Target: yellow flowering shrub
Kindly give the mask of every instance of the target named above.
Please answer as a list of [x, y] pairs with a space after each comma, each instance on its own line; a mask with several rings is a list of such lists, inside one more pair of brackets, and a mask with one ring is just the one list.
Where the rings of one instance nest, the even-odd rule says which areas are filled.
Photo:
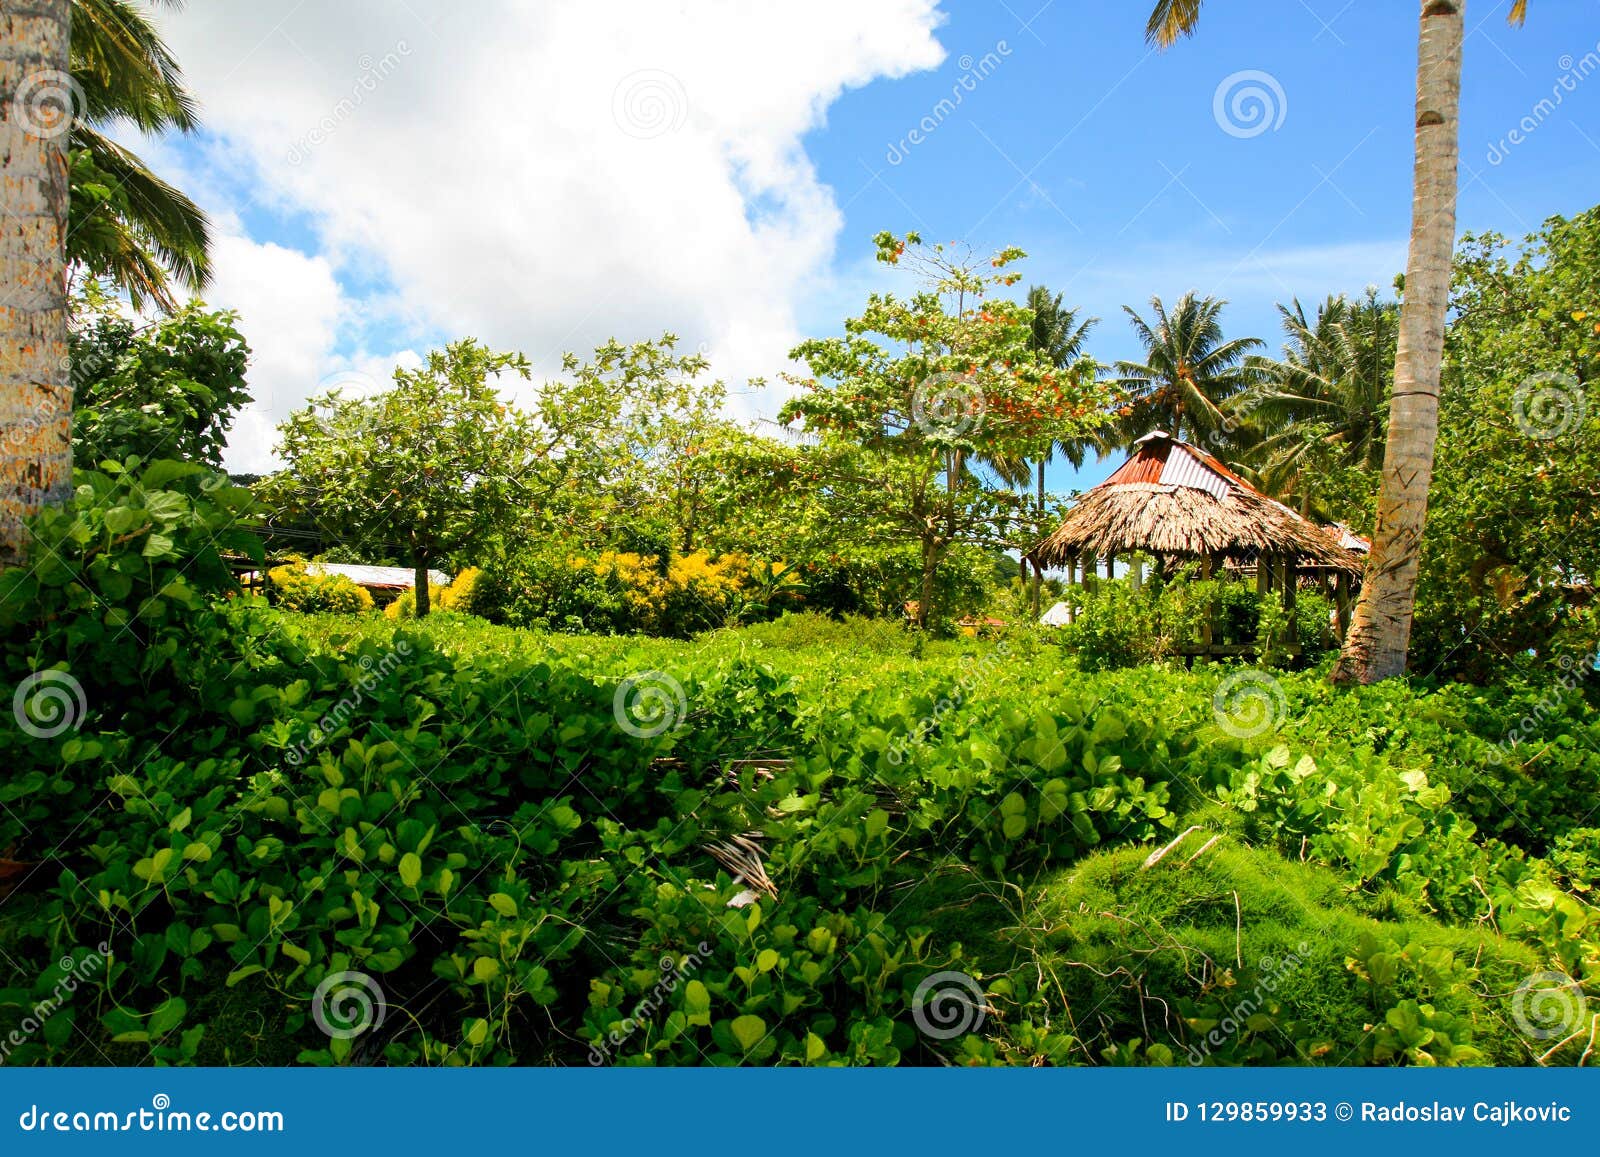
[[469, 614], [478, 613], [473, 606], [476, 588], [482, 573], [478, 567], [466, 567], [457, 574], [452, 582], [441, 590], [438, 597], [438, 604], [440, 608]]
[[[412, 619], [416, 613], [416, 599], [414, 590], [406, 590], [386, 606], [383, 613], [388, 618], [393, 620]], [[440, 609], [443, 605], [442, 600], [448, 587], [430, 583], [428, 588], [429, 592], [430, 609]]]
[[657, 557], [608, 550], [593, 558], [573, 555], [568, 561], [573, 570], [590, 572], [620, 598], [620, 627], [650, 634], [685, 636], [722, 625], [736, 608], [750, 564], [742, 555], [730, 554], [714, 558], [703, 550], [671, 559], [664, 572]]
[[359, 613], [373, 609], [374, 603], [369, 592], [344, 575], [308, 573], [307, 563], [295, 556], [284, 564], [269, 570], [266, 577], [269, 593], [276, 605], [288, 610], [306, 613], [328, 612], [335, 613]]

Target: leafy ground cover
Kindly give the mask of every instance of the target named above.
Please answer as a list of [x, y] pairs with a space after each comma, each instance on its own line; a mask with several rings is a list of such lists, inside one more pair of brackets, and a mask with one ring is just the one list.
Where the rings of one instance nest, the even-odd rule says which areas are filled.
[[1086, 671], [1039, 637], [929, 641], [891, 626], [799, 616], [685, 640], [535, 634], [448, 611], [424, 620], [299, 614], [225, 592], [220, 550], [252, 548], [228, 530], [248, 497], [201, 470], [159, 463], [84, 477], [77, 504], [37, 523], [45, 562], [0, 576], [4, 674], [16, 697], [0, 750], [10, 773], [0, 787], [0, 1036], [8, 1063], [852, 1064], [943, 1063], [1567, 1063], [1588, 1059], [1594, 1021], [1586, 990], [1597, 964], [1594, 801], [1600, 761], [1587, 667], [1554, 684], [1333, 689], [1319, 675], [1220, 668]]

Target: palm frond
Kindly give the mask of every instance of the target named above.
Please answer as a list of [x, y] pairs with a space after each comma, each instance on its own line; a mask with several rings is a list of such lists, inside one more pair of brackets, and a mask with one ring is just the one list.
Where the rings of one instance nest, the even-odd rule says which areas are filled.
[[[143, 132], [155, 133], [172, 129], [188, 133], [198, 127], [198, 105], [186, 88], [177, 61], [145, 13], [129, 0], [75, 0], [72, 6], [71, 69], [86, 101], [81, 119], [99, 125], [118, 120], [128, 120]], [[168, 0], [166, 7], [182, 7]]]
[[1163, 50], [1172, 46], [1179, 38], [1193, 35], [1200, 15], [1201, 0], [1157, 0], [1147, 23], [1145, 34], [1146, 41], [1153, 46]]
[[73, 144], [87, 151], [95, 167], [126, 196], [125, 225], [138, 241], [151, 249], [156, 259], [190, 290], [199, 291], [208, 283], [211, 270], [209, 257], [210, 227], [207, 216], [192, 200], [151, 171], [140, 158], [92, 128], [81, 125], [74, 129]]

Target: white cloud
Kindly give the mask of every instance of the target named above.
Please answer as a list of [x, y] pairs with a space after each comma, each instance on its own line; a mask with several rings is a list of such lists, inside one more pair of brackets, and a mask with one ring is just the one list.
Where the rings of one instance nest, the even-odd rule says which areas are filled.
[[249, 379], [254, 404], [238, 417], [230, 443], [227, 465], [236, 470], [258, 471], [268, 467], [275, 421], [306, 396], [315, 385], [333, 348], [344, 303], [330, 262], [271, 243], [260, 244], [234, 233], [214, 239], [215, 280], [206, 298], [217, 307], [237, 310], [253, 351]]
[[[168, 37], [201, 99], [219, 167], [252, 172], [251, 198], [310, 221], [318, 253], [311, 255], [230, 233], [218, 244], [216, 302], [239, 308], [276, 416], [311, 392], [345, 331], [380, 308], [407, 342], [468, 334], [528, 353], [545, 373], [553, 371], [563, 350], [585, 351], [606, 338], [640, 339], [670, 328], [691, 348], [704, 343], [719, 376], [775, 375], [798, 334], [795, 312], [828, 272], [842, 220], [832, 189], [821, 184], [801, 142], [844, 89], [939, 64], [937, 0], [830, 0], [778, 5], [731, 0], [520, 3], [364, 0], [333, 5], [238, 3], [199, 4], [164, 18]], [[266, 426], [240, 430], [236, 457], [254, 459]], [[338, 284], [382, 287], [374, 300]], [[227, 218], [243, 208], [207, 201]]]

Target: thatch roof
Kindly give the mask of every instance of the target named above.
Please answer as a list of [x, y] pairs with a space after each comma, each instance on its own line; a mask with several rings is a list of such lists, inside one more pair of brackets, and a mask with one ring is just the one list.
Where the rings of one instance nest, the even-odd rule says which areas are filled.
[[1360, 573], [1362, 561], [1328, 532], [1250, 485], [1202, 450], [1159, 431], [1139, 439], [1130, 458], [1104, 482], [1084, 494], [1057, 529], [1029, 553], [1030, 558], [1053, 566], [1075, 557], [1101, 558], [1138, 552], [1171, 557], [1218, 555], [1240, 561], [1253, 561], [1265, 554], [1292, 555], [1303, 564]]

